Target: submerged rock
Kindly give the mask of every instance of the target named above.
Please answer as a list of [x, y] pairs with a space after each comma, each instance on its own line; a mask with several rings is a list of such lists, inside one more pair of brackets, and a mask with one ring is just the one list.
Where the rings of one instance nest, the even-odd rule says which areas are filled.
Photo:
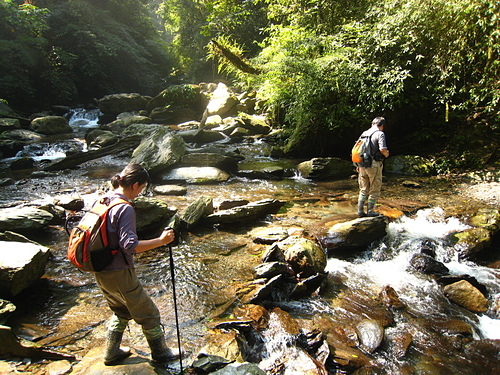
[[488, 301], [484, 295], [476, 288], [466, 280], [461, 280], [461, 281], [448, 285], [443, 288], [445, 295], [451, 300], [457, 304], [471, 311], [476, 312], [483, 312], [487, 311], [488, 307]]
[[366, 319], [357, 324], [356, 329], [362, 348], [369, 353], [373, 353], [380, 345], [384, 337], [384, 329], [382, 325], [377, 321], [373, 319]]

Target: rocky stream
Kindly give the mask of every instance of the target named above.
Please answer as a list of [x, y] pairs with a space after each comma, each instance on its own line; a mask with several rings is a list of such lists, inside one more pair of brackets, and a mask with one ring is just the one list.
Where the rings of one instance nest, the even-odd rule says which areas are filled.
[[[280, 136], [247, 104], [251, 96], [238, 95], [213, 85], [204, 105], [202, 122], [191, 121], [194, 114], [172, 110], [165, 93], [132, 106], [130, 95], [119, 98], [129, 106], [111, 110], [108, 102], [101, 100], [99, 108], [72, 109], [61, 116], [72, 130], [51, 135], [32, 124], [29, 130], [14, 125], [8, 140], [24, 139], [22, 148], [0, 160], [0, 272], [1, 301], [0, 374], [179, 374], [181, 365], [188, 374], [471, 374], [500, 374], [500, 185], [494, 171], [441, 177], [429, 172], [432, 163], [417, 157], [400, 155], [388, 159], [378, 217], [358, 219], [356, 212], [358, 188], [351, 162], [334, 158], [292, 160], [284, 158], [272, 141]], [[96, 198], [107, 190], [107, 181], [133, 159], [151, 170], [154, 182], [135, 202], [140, 236], [152, 237], [166, 224], [178, 227], [181, 240], [177, 246], [160, 248], [135, 256], [139, 277], [159, 307], [169, 346], [177, 347], [169, 252], [173, 252], [179, 328], [184, 359], [164, 367], [153, 366], [149, 361], [149, 348], [138, 324], [131, 322], [123, 340], [134, 354], [115, 367], [102, 365], [105, 323], [111, 314], [91, 274], [79, 271], [66, 260], [66, 219], [88, 208]], [[29, 263], [18, 265], [27, 246], [35, 249]]]

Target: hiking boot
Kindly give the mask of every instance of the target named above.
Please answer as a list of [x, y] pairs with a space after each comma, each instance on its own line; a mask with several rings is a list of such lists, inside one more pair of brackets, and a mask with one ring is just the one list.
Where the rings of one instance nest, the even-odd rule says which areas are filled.
[[358, 200], [358, 217], [365, 217], [366, 215], [365, 211], [364, 213], [364, 208], [365, 200]]
[[367, 208], [367, 212], [366, 216], [371, 217], [375, 217], [380, 216], [380, 214], [374, 211], [375, 203], [369, 202], [368, 203]]
[[161, 325], [157, 326], [152, 329], [143, 329], [143, 332], [146, 338], [151, 351], [152, 362], [157, 363], [164, 363], [176, 360], [181, 357], [181, 353], [177, 350], [173, 350], [167, 347], [164, 336], [163, 329]]
[[173, 361], [178, 360], [181, 356], [178, 350], [173, 350], [167, 347], [165, 340], [163, 336], [153, 339], [147, 339], [148, 343], [150, 347], [151, 351], [152, 362], [157, 363], [164, 363]]
[[104, 357], [104, 364], [108, 366], [114, 364], [119, 361], [128, 357], [131, 355], [130, 348], [126, 347], [119, 348], [123, 337], [123, 332], [115, 331], [109, 331], [108, 329], [106, 340], [106, 347]]

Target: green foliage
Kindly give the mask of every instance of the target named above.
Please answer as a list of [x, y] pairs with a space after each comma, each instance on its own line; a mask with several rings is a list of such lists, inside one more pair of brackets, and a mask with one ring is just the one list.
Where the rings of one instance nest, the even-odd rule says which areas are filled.
[[48, 36], [56, 48], [57, 59], [68, 61], [67, 57], [75, 56], [76, 60], [63, 71], [61, 66], [59, 74], [75, 77], [75, 84], [80, 95], [85, 98], [111, 93], [136, 91], [146, 94], [155, 94], [159, 91], [171, 65], [154, 31], [140, 2], [136, 1], [117, 2], [113, 1], [98, 1], [94, 7], [93, 2], [74, 0], [62, 4], [53, 8], [50, 23], [51, 29]]
[[47, 28], [46, 20], [48, 15], [47, 9], [38, 9], [33, 6], [26, 4], [19, 6], [13, 1], [2, 1], [0, 5], [0, 51], [0, 68], [2, 72], [0, 76], [0, 91], [3, 97], [7, 99], [14, 105], [20, 102], [35, 100], [36, 94], [36, 81], [40, 71], [40, 66], [45, 57], [45, 51], [48, 41], [39, 35]]
[[[269, 36], [262, 44], [263, 50], [255, 60], [262, 68], [263, 74], [250, 80], [258, 89], [259, 95], [266, 100], [276, 121], [284, 124], [291, 134], [287, 146], [290, 152], [346, 154], [350, 147], [348, 127], [354, 128], [350, 137], [367, 126], [374, 115], [386, 115], [389, 121], [388, 134], [401, 139], [401, 152], [409, 152], [408, 148], [418, 150], [432, 139], [446, 142], [463, 133], [471, 133], [470, 126], [478, 126], [473, 122], [466, 123], [467, 116], [482, 117], [481, 127], [483, 132], [485, 122], [491, 131], [497, 130], [499, 113], [498, 26], [499, 3], [494, 1], [458, 0], [443, 2], [436, 0], [400, 0], [349, 2], [311, 0], [306, 2], [298, 0], [267, 0], [269, 7], [269, 18], [280, 23], [269, 30]], [[327, 16], [327, 9], [331, 9], [334, 17]]]
[[19, 5], [13, 1], [0, 1], [0, 45], [5, 52], [0, 57], [0, 91], [14, 106], [27, 108], [60, 102], [65, 103], [88, 100], [101, 95], [117, 92], [140, 92], [144, 94], [155, 94], [161, 91], [165, 78], [172, 66], [162, 42], [152, 24], [143, 0], [67, 0], [47, 1], [42, 0], [35, 2], [38, 6], [26, 4]]

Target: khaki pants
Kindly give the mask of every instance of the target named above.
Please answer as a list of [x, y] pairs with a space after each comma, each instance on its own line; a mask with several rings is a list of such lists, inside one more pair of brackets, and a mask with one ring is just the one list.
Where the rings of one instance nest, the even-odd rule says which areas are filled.
[[126, 270], [108, 271], [102, 271], [95, 274], [96, 281], [104, 296], [111, 310], [120, 318], [129, 320], [133, 319], [145, 329], [151, 329], [157, 327], [161, 322], [159, 310], [151, 298], [146, 292], [138, 280], [134, 269], [124, 269]]
[[368, 168], [359, 168], [358, 180], [360, 191], [360, 199], [368, 199], [369, 202], [376, 202], [381, 195], [382, 179], [382, 175], [383, 163], [380, 161], [372, 161], [372, 167]]

